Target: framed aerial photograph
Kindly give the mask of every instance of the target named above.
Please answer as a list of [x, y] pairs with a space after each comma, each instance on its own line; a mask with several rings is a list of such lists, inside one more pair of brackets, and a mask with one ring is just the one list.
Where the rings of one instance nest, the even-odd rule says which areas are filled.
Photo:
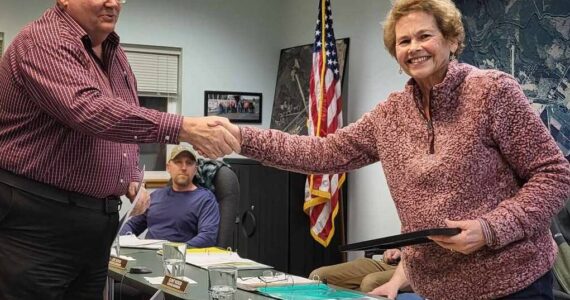
[[228, 118], [230, 121], [238, 123], [262, 123], [262, 93], [240, 92], [216, 91], [205, 91], [204, 96], [205, 101], [204, 108], [204, 116], [219, 116]]
[[[310, 77], [312, 62], [313, 44], [308, 44], [281, 50], [277, 76], [276, 86], [271, 118], [270, 128], [287, 132], [292, 134], [307, 135], [307, 130], [308, 109]], [[344, 91], [343, 79], [348, 60], [349, 38], [336, 39], [336, 43], [340, 73], [340, 81]], [[346, 107], [347, 99], [345, 93], [343, 93], [343, 113], [347, 111]]]

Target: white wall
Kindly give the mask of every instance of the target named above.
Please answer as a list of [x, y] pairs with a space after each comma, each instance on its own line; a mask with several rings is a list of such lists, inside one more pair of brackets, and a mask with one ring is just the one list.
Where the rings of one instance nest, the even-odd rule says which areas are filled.
[[118, 29], [122, 42], [128, 43], [179, 47], [183, 49], [182, 115], [203, 116], [204, 90], [221, 90], [255, 92], [263, 93], [263, 127], [269, 127], [279, 55], [279, 50], [277, 42], [279, 25], [273, 21], [277, 16], [280, 0], [242, 0], [238, 1], [218, 0], [171, 0], [165, 1], [145, 0], [127, 1], [123, 9]]
[[24, 25], [37, 18], [48, 8], [54, 5], [55, 0], [26, 0], [24, 5], [24, 1], [12, 0], [1, 0], [0, 7], [0, 32], [4, 32], [4, 36], [5, 40], [4, 43], [5, 49], [9, 43]]
[[[269, 128], [280, 49], [311, 43], [317, 12], [317, 1], [297, 0], [170, 0], [166, 1], [144, 0], [131, 0], [124, 6], [117, 30], [123, 43], [178, 47], [183, 49], [182, 114], [187, 115], [203, 115], [203, 90], [229, 90], [263, 92], [263, 127]], [[337, 38], [350, 37], [348, 80], [348, 122], [353, 122], [393, 91], [402, 88], [406, 78], [397, 72], [398, 66], [383, 47], [380, 23], [386, 14], [390, 4], [388, 0], [333, 0], [334, 27]], [[374, 165], [349, 173], [348, 242], [355, 242], [398, 233], [400, 225], [379, 163]], [[26, 0], [26, 6], [19, 0], [2, 0], [0, 7], [0, 31], [4, 32], [8, 44], [20, 28], [30, 21], [40, 16], [46, 8], [53, 6], [54, 0]]]

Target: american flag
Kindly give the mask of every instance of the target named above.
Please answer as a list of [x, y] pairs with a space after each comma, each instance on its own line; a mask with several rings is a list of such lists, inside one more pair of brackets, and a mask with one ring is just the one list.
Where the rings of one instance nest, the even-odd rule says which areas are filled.
[[[316, 25], [310, 81], [308, 135], [323, 137], [334, 132], [342, 126], [342, 107], [340, 73], [333, 27], [332, 13], [330, 4], [330, 0], [319, 0], [319, 12]], [[326, 175], [312, 175], [308, 176], [305, 189], [304, 211], [310, 216], [310, 231], [313, 238], [323, 246], [327, 247], [335, 232], [334, 220], [339, 210], [339, 199], [340, 187], [345, 179], [345, 174], [330, 174]]]

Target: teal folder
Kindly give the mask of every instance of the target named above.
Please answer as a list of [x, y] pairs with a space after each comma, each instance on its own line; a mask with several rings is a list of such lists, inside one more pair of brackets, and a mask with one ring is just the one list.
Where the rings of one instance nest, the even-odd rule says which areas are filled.
[[312, 300], [316, 299], [323, 300], [323, 299], [330, 300], [357, 299], [376, 299], [363, 294], [347, 290], [337, 290], [324, 284], [311, 284], [309, 285], [286, 286], [272, 287], [264, 287], [257, 289], [261, 293], [276, 298], [284, 300], [293, 300], [308, 299]]

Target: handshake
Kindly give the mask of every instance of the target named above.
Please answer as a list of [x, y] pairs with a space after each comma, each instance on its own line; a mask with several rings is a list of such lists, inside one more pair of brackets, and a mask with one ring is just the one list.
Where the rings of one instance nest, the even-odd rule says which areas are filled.
[[241, 149], [241, 135], [239, 127], [229, 122], [227, 118], [211, 116], [207, 117], [184, 117], [183, 123], [180, 130], [179, 139], [182, 142], [187, 142], [193, 145], [200, 155], [212, 159], [218, 158], [233, 152], [239, 153]]

